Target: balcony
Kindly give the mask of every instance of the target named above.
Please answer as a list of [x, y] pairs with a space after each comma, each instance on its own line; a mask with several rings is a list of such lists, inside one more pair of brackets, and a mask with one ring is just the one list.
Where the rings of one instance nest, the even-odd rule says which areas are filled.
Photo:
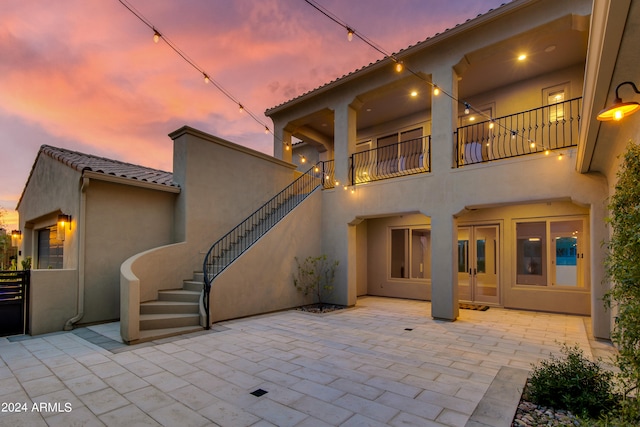
[[578, 135], [582, 97], [566, 101], [458, 128], [456, 132], [455, 145], [455, 159], [454, 166], [458, 168], [468, 165], [487, 162], [539, 153], [547, 153], [551, 151], [576, 146], [578, 141]]
[[429, 172], [431, 168], [430, 156], [431, 146], [431, 136], [426, 136], [352, 154], [350, 168], [352, 184], [359, 184], [403, 176]]

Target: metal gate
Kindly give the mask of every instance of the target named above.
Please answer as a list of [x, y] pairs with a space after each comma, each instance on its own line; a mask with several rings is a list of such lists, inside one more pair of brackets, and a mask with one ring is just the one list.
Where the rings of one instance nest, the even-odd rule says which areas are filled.
[[5, 336], [23, 334], [28, 332], [27, 324], [28, 314], [28, 302], [30, 275], [30, 270], [24, 271], [0, 271], [0, 336]]

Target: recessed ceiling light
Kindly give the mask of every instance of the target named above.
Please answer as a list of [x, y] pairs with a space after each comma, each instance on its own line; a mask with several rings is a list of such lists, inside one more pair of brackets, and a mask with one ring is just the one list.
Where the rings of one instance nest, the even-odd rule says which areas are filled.
[[411, 90], [411, 95], [412, 97], [416, 97], [418, 94], [419, 93], [415, 90], [413, 90], [412, 92]]
[[548, 45], [550, 46], [546, 47], [544, 51], [548, 53], [554, 51], [556, 49], [556, 45]]
[[521, 61], [525, 60], [527, 58], [526, 54], [521, 54], [518, 56], [518, 60]]

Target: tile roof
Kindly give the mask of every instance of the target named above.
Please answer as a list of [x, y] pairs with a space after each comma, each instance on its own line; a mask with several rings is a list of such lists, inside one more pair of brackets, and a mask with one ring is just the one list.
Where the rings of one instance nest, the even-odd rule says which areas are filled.
[[[265, 114], [269, 115], [270, 112], [319, 90], [335, 84], [340, 81], [356, 74], [375, 65], [385, 61], [389, 61], [389, 57], [384, 57], [384, 58], [377, 60], [341, 76], [322, 85], [301, 94], [293, 98], [266, 110]], [[484, 14], [479, 14], [474, 18], [469, 18], [463, 23], [458, 23], [452, 28], [447, 28], [441, 33], [437, 33], [423, 40], [391, 54], [391, 56], [396, 57], [400, 56], [407, 51], [427, 42], [446, 35], [454, 29], [467, 24], [489, 14], [494, 11], [503, 8], [509, 3], [513, 3], [517, 0], [511, 0], [501, 4], [495, 9], [490, 9]]]
[[173, 187], [180, 187], [173, 180], [173, 173], [110, 159], [46, 145], [41, 145], [40, 152], [80, 172], [86, 171], [90, 171], [103, 174], [137, 181], [153, 183]]

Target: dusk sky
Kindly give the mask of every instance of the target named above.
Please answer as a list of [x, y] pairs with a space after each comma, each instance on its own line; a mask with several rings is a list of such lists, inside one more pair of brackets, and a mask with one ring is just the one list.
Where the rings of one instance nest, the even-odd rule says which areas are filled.
[[[39, 0], [0, 0], [0, 208], [5, 208], [4, 227], [9, 231], [17, 227], [16, 206], [40, 146], [45, 144], [164, 170], [172, 171], [172, 141], [167, 135], [184, 124], [272, 155], [273, 135], [265, 135], [264, 128], [211, 84], [205, 84], [202, 76], [163, 42], [153, 44], [153, 32], [117, 0], [67, 0], [52, 2]], [[302, 0], [126, 0], [229, 93], [272, 129], [272, 124], [263, 111], [381, 58], [381, 54], [356, 38], [348, 42], [346, 31]], [[392, 53], [499, 6], [507, 0], [316, 0], [353, 29]]]

